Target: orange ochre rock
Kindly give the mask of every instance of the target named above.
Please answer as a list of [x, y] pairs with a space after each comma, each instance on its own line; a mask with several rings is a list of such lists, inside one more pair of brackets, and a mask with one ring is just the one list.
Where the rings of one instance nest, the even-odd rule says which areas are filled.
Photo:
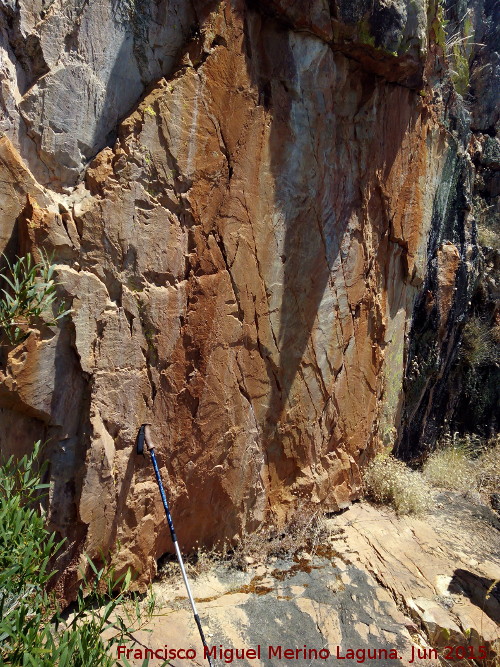
[[[140, 423], [150, 422], [182, 549], [233, 541], [269, 520], [278, 526], [300, 503], [319, 503], [327, 511], [342, 509], [360, 494], [360, 470], [400, 419], [405, 352], [414, 299], [425, 278], [433, 204], [447, 149], [447, 133], [439, 121], [439, 101], [430, 107], [413, 84], [404, 79], [411, 60], [390, 82], [379, 67], [372, 71], [344, 45], [335, 49], [327, 3], [312, 3], [312, 14], [301, 18], [299, 3], [272, 2], [269, 11], [226, 0], [218, 3], [198, 3], [199, 32], [187, 42], [171, 75], [154, 81], [134, 111], [119, 124], [117, 138], [95, 156], [79, 184], [62, 187], [60, 179], [39, 186], [12, 142], [0, 140], [0, 163], [6, 239], [24, 252], [42, 247], [54, 253], [61, 296], [73, 309], [60, 328], [40, 327], [19, 347], [2, 351], [0, 406], [2, 452], [23, 451], [36, 439], [49, 439], [51, 526], [68, 538], [59, 562], [69, 587], [86, 553], [93, 558], [112, 551], [118, 570], [133, 565], [143, 585], [155, 570], [157, 558], [172, 548], [150, 462], [135, 454], [134, 441]], [[456, 265], [453, 247], [442, 245], [438, 262], [444, 281], [438, 299], [442, 319], [448, 314]], [[394, 73], [399, 57], [380, 48], [375, 57]], [[411, 77], [425, 65], [426, 45], [412, 63]]]

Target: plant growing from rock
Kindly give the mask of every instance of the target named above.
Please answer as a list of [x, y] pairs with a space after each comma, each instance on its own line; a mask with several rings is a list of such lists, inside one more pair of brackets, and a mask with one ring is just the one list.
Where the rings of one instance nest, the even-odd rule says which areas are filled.
[[477, 461], [476, 482], [478, 490], [481, 494], [488, 497], [495, 493], [500, 495], [500, 435], [498, 434], [491, 438], [488, 443], [488, 447], [480, 456]]
[[[218, 544], [208, 550], [202, 547], [197, 548], [196, 552], [187, 558], [186, 563], [190, 576], [196, 577], [205, 575], [222, 565], [239, 570], [246, 570], [250, 565], [265, 564], [276, 558], [300, 560], [302, 555], [306, 553], [309, 558], [325, 550], [338, 533], [337, 529], [329, 523], [322, 508], [316, 504], [303, 500], [294, 510], [283, 525], [279, 527], [272, 525], [263, 526], [257, 530], [243, 531], [238, 537], [235, 544]], [[164, 560], [160, 567], [161, 579], [179, 579], [179, 571], [177, 563], [170, 558]]]
[[464, 328], [462, 343], [460, 353], [460, 357], [464, 363], [474, 369], [482, 365], [492, 365], [500, 363], [500, 339], [498, 328], [490, 325], [485, 321], [478, 317], [471, 317]]
[[47, 318], [46, 322], [50, 327], [72, 311], [67, 309], [64, 302], [60, 302], [54, 315], [53, 309], [57, 301], [57, 282], [53, 279], [55, 267], [48, 255], [42, 252], [40, 261], [36, 263], [30, 253], [18, 258], [14, 263], [10, 263], [7, 257], [3, 256], [6, 263], [6, 268], [0, 271], [0, 284], [6, 285], [0, 290], [0, 328], [10, 343], [15, 345], [26, 339], [30, 333], [27, 329], [38, 319]]
[[[500, 249], [500, 223], [496, 218], [490, 219], [487, 217], [488, 210], [493, 209], [493, 206], [485, 207], [483, 202], [482, 207], [485, 212], [482, 217], [482, 221], [477, 223], [478, 237], [478, 243], [484, 248]], [[477, 205], [481, 207], [481, 202]]]
[[482, 44], [477, 44], [473, 42], [473, 26], [471, 16], [471, 9], [468, 9], [459, 20], [453, 32], [447, 35], [445, 43], [445, 54], [451, 66], [449, 71], [456, 90], [460, 95], [464, 96], [469, 88], [470, 78], [470, 66], [469, 61], [473, 55], [472, 50], [472, 46], [485, 46]]
[[497, 434], [487, 440], [476, 435], [469, 434], [464, 435], [445, 433], [439, 441], [437, 449], [429, 456], [422, 469], [423, 475], [430, 484], [435, 487], [457, 491], [464, 494], [477, 494], [486, 502], [493, 502], [493, 498], [500, 494], [500, 436]]

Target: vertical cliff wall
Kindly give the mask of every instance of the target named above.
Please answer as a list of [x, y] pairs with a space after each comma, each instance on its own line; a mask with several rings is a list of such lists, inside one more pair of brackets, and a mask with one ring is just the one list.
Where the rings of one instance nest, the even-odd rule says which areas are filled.
[[448, 151], [443, 178], [434, 201], [433, 219], [427, 252], [428, 269], [425, 281], [415, 302], [404, 382], [404, 409], [397, 449], [399, 454], [408, 459], [420, 458], [433, 447], [444, 428], [489, 436], [497, 429], [500, 406], [499, 380], [500, 346], [499, 280], [500, 144], [498, 137], [500, 116], [498, 93], [500, 82], [500, 6], [490, 1], [446, 2], [447, 25], [442, 37], [453, 88], [449, 89], [444, 120], [448, 130]]
[[455, 282], [468, 280], [474, 246], [467, 214], [453, 219], [460, 243], [448, 231], [444, 210], [465, 196], [471, 166], [464, 141], [452, 125], [459, 116], [443, 63], [442, 8], [435, 2], [357, 2], [267, 3], [235, 1], [177, 3], [53, 3], [47, 10], [35, 3], [3, 8], [4, 136], [0, 141], [3, 245], [10, 254], [53, 250], [62, 294], [74, 309], [60, 329], [39, 326], [20, 347], [2, 347], [1, 451], [22, 451], [38, 438], [49, 439], [52, 525], [69, 539], [60, 563], [71, 578], [84, 552], [95, 558], [117, 546], [117, 566], [132, 565], [146, 578], [154, 571], [156, 558], [170, 548], [158, 496], [147, 463], [135, 456], [133, 444], [139, 424], [151, 421], [161, 465], [171, 492], [180, 540], [185, 548], [232, 539], [268, 520], [279, 523], [305, 497], [331, 511], [346, 506], [359, 493], [361, 468], [398, 427], [410, 404], [403, 405], [403, 381], [414, 302], [432, 274], [440, 287], [434, 297], [439, 336], [455, 316]]

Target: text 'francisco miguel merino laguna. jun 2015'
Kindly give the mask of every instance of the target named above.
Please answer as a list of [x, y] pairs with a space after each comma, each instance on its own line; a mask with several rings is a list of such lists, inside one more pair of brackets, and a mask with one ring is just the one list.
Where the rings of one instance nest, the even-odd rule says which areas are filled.
[[[439, 662], [439, 655], [437, 649], [411, 647], [411, 655], [403, 656], [400, 650], [393, 648], [344, 648], [336, 645], [331, 652], [328, 648], [311, 648], [305, 645], [299, 648], [295, 648], [278, 645], [263, 646], [259, 645], [253, 648], [227, 648], [221, 645], [205, 648], [201, 656], [195, 649], [176, 648], [165, 646], [155, 649], [141, 647], [131, 648], [121, 645], [117, 649], [117, 659], [124, 658], [138, 660], [150, 659], [169, 660], [194, 660], [201, 657], [205, 658], [209, 657], [225, 664], [231, 664], [240, 661], [259, 660], [263, 659], [288, 662], [306, 660], [340, 661], [346, 660], [360, 664], [367, 662], [392, 660], [399, 661], [406, 657], [409, 664], [422, 660], [429, 660], [431, 665]], [[441, 654], [449, 660], [460, 660], [465, 658], [477, 660], [485, 659], [487, 652], [486, 647], [458, 646], [443, 648]]]

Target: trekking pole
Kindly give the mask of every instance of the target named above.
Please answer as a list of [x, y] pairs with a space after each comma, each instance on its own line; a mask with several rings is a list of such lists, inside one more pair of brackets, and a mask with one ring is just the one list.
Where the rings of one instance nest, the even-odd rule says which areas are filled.
[[143, 424], [139, 430], [136, 442], [137, 453], [145, 456], [145, 450], [149, 451], [153, 465], [155, 474], [159, 489], [176, 554], [194, 617], [205, 651], [206, 656], [210, 667], [214, 667], [208, 652], [208, 646], [206, 641], [187, 577], [176, 535], [165, 492], [163, 486], [151, 438], [149, 424]]

